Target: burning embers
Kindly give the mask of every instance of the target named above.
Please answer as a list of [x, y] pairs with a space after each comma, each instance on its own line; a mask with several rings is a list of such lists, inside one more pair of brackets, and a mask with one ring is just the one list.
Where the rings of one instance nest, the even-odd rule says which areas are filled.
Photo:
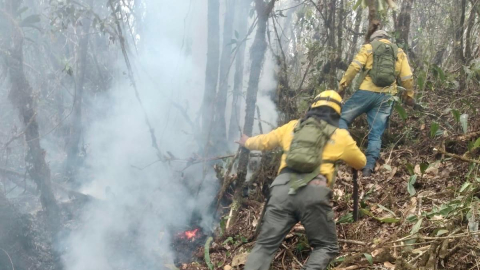
[[182, 232], [184, 233], [179, 233], [178, 236], [180, 239], [184, 239], [191, 240], [193, 242], [198, 235], [200, 235], [199, 233], [200, 229], [198, 228], [193, 230]]
[[185, 231], [173, 234], [172, 247], [175, 252], [175, 258], [174, 262], [177, 267], [185, 263], [189, 263], [195, 260], [194, 254], [197, 249], [204, 244], [206, 237], [207, 237], [201, 228], [194, 228], [195, 229], [190, 229]]

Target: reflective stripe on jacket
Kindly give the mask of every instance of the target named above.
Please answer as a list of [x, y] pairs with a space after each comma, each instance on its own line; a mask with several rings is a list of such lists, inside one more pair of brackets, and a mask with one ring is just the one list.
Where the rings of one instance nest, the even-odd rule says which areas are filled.
[[[366, 158], [346, 129], [337, 129], [331, 137], [329, 142], [325, 146], [322, 158], [333, 162], [341, 160], [346, 162], [350, 166], [360, 170], [366, 165]], [[277, 147], [281, 147], [283, 149], [284, 153], [281, 158], [281, 163], [279, 168], [279, 172], [284, 168], [286, 168], [286, 152], [288, 152], [293, 136], [293, 132], [298, 120], [294, 120], [274, 130], [267, 134], [260, 135], [249, 138], [244, 146], [250, 150], [271, 150]], [[335, 164], [329, 162], [327, 163], [323, 163], [320, 167], [320, 173], [326, 176], [331, 186], [335, 171]]]
[[[351, 84], [357, 73], [363, 71], [363, 67], [367, 70], [371, 70], [373, 66], [373, 49], [371, 44], [366, 44], [361, 47], [359, 54], [357, 54], [345, 73], [339, 85], [346, 87]], [[406, 95], [413, 98], [414, 94], [413, 75], [406, 55], [400, 47], [398, 50], [397, 59], [395, 67], [395, 73], [402, 86], [407, 90]], [[392, 95], [397, 93], [396, 81], [391, 87], [377, 87], [372, 81], [372, 80], [368, 73], [358, 89], [376, 92], [390, 92]], [[384, 39], [380, 39], [381, 42], [389, 44], [392, 43], [388, 40]]]

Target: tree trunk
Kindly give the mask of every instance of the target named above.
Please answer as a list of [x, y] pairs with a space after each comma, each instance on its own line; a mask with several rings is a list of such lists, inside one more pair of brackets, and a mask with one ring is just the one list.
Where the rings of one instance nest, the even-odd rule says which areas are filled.
[[[273, 10], [275, 0], [271, 0], [268, 4], [260, 0], [255, 0], [255, 6], [258, 18], [256, 34], [250, 52], [251, 65], [246, 98], [246, 113], [243, 133], [251, 137], [253, 128], [257, 97], [258, 88], [260, 76], [262, 70], [265, 54], [267, 47], [267, 43], [265, 39], [266, 35], [267, 22], [271, 11]], [[237, 183], [234, 195], [234, 204], [235, 210], [233, 211], [231, 223], [234, 224], [238, 215], [238, 211], [242, 203], [244, 186], [246, 179], [247, 171], [247, 167], [249, 159], [249, 151], [243, 147], [240, 153], [238, 166]]]
[[[72, 122], [68, 136], [66, 170], [66, 175], [69, 181], [74, 181], [78, 167], [80, 164], [80, 155], [79, 157], [80, 142], [82, 134], [82, 107], [85, 79], [85, 74], [87, 63], [87, 54], [89, 43], [89, 32], [91, 25], [91, 20], [89, 16], [83, 18], [77, 25], [78, 31], [81, 37], [75, 50], [76, 67], [75, 68], [75, 90], [73, 111], [72, 118]], [[90, 1], [89, 5], [93, 6], [93, 1]]]
[[475, 7], [472, 7], [469, 17], [468, 22], [466, 34], [465, 45], [465, 59], [467, 63], [472, 59], [472, 35], [471, 37], [473, 26], [474, 28], [475, 20]]
[[[237, 52], [235, 62], [235, 68], [234, 81], [231, 113], [229, 125], [229, 130], [228, 135], [229, 141], [233, 141], [239, 138], [240, 119], [240, 113], [242, 92], [243, 88], [244, 66], [245, 58], [246, 42], [244, 42], [237, 48]], [[244, 38], [247, 34], [248, 26], [248, 14], [250, 6], [251, 0], [237, 0], [237, 5], [236, 9], [238, 12], [236, 27], [238, 33], [240, 38]]]
[[25, 159], [27, 172], [35, 182], [40, 192], [40, 200], [42, 205], [46, 212], [48, 219], [54, 225], [59, 223], [59, 209], [53, 192], [51, 187], [50, 170], [48, 165], [45, 159], [46, 153], [40, 144], [40, 137], [38, 124], [36, 118], [36, 105], [33, 90], [25, 76], [23, 62], [24, 64], [23, 49], [24, 33], [12, 14], [15, 14], [21, 2], [14, 0], [10, 0], [5, 3], [5, 10], [0, 10], [3, 18], [8, 21], [9, 31], [12, 37], [11, 47], [9, 49], [9, 56], [7, 65], [10, 77], [11, 88], [9, 93], [9, 97], [14, 106], [18, 108], [21, 120], [24, 125], [25, 131], [24, 133], [27, 146], [27, 151]]
[[235, 0], [225, 0], [226, 10], [224, 21], [223, 36], [222, 53], [220, 61], [219, 80], [219, 87], [215, 106], [216, 106], [214, 129], [212, 131], [214, 140], [216, 143], [216, 153], [220, 153], [227, 150], [227, 141], [225, 113], [226, 109], [227, 99], [229, 84], [228, 84], [231, 65], [232, 51], [233, 25], [235, 13]]
[[331, 0], [329, 4], [329, 17], [327, 26], [328, 32], [328, 38], [327, 43], [328, 41], [329, 59], [329, 74], [327, 82], [327, 89], [336, 89], [337, 84], [336, 79], [336, 64], [337, 60], [335, 39], [336, 5], [336, 0]]
[[[452, 19], [455, 21], [454, 26], [454, 51], [457, 62], [460, 65], [465, 65], [464, 44], [463, 37], [464, 33], [464, 29], [466, 6], [466, 0], [461, 0], [461, 6], [455, 6], [456, 12], [456, 16]], [[466, 90], [466, 74], [462, 66], [460, 69], [460, 90]]]
[[405, 51], [409, 51], [408, 38], [410, 30], [411, 14], [412, 10], [413, 0], [404, 0], [401, 9], [401, 11], [397, 19], [396, 27], [397, 27], [396, 31], [398, 32], [399, 36], [397, 40], [397, 44], [399, 44]]
[[366, 0], [368, 7], [369, 13], [368, 17], [369, 23], [367, 33], [365, 37], [365, 42], [368, 43], [370, 42], [370, 36], [377, 30], [381, 29], [381, 22], [378, 15], [377, 10], [376, 3], [378, 2], [375, 0]]
[[208, 0], [208, 24], [207, 47], [207, 61], [206, 65], [205, 88], [202, 106], [202, 138], [205, 143], [206, 148], [203, 154], [207, 155], [208, 149], [211, 145], [209, 136], [210, 136], [212, 126], [215, 100], [218, 79], [219, 61], [219, 54], [220, 50], [219, 45], [219, 0]]
[[360, 26], [362, 22], [362, 17], [363, 9], [360, 4], [357, 10], [356, 13], [357, 11], [355, 18], [354, 35], [352, 43], [352, 45], [349, 52], [348, 53], [348, 58], [347, 64], [350, 64], [353, 60], [355, 53], [357, 50], [357, 46], [360, 28]]

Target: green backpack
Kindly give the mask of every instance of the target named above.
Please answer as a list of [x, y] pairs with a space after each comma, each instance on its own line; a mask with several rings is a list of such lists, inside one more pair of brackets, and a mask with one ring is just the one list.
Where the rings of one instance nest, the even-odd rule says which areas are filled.
[[397, 58], [398, 48], [395, 44], [387, 44], [377, 40], [371, 42], [373, 49], [373, 67], [368, 73], [372, 79], [373, 83], [377, 86], [382, 87], [386, 87], [392, 85], [396, 81], [396, 77], [395, 66]]
[[287, 167], [301, 173], [310, 173], [318, 169], [322, 162], [322, 156], [324, 147], [337, 128], [322, 120], [317, 120], [313, 117], [310, 117], [296, 125], [294, 131], [294, 135], [288, 152], [286, 158]]

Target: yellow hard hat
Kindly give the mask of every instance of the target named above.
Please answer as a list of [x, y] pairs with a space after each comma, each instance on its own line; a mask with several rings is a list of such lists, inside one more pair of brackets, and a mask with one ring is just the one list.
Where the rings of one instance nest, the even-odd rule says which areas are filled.
[[314, 108], [322, 106], [326, 106], [330, 107], [335, 110], [338, 114], [341, 114], [342, 99], [341, 97], [336, 91], [332, 90], [327, 90], [323, 92], [316, 96], [310, 108]]

